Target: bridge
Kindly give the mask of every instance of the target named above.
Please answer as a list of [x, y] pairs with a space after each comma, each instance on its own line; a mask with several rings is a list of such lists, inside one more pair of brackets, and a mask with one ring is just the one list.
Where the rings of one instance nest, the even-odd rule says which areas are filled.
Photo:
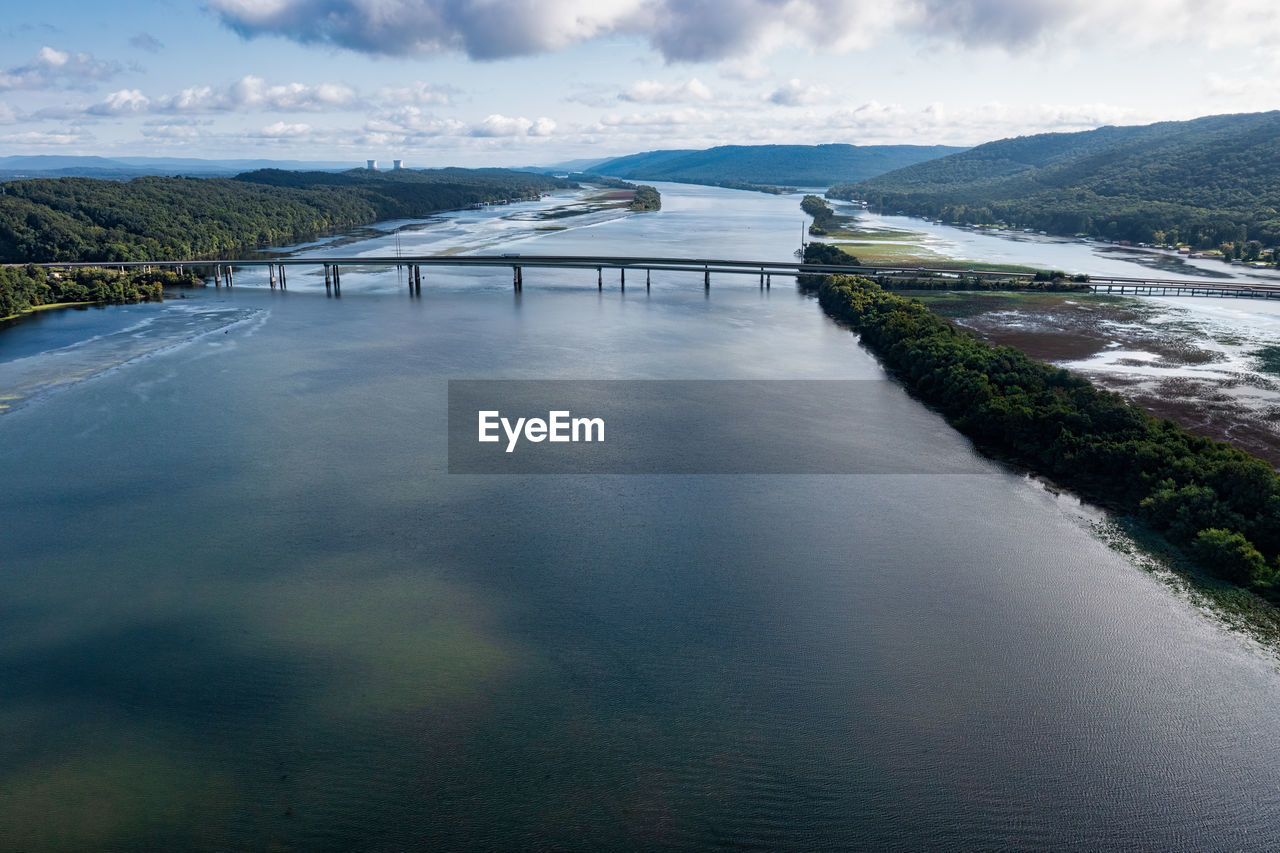
[[[300, 267], [323, 267], [327, 292], [340, 296], [342, 268], [393, 267], [407, 271], [410, 294], [421, 295], [423, 268], [442, 267], [510, 268], [514, 291], [522, 291], [525, 269], [595, 269], [598, 290], [604, 290], [604, 270], [618, 273], [620, 289], [625, 290], [627, 272], [644, 273], [646, 289], [651, 286], [652, 271], [699, 273], [705, 289], [710, 289], [712, 276], [731, 275], [758, 277], [760, 288], [770, 288], [772, 275], [826, 275], [841, 274], [904, 280], [930, 278], [941, 284], [960, 277], [991, 280], [1031, 281], [1035, 273], [987, 271], [967, 268], [932, 268], [897, 266], [811, 264], [798, 261], [764, 261], [711, 258], [689, 258], [646, 256], [533, 255], [506, 253], [495, 255], [464, 255], [312, 257], [106, 262], [51, 262], [36, 265], [51, 269], [96, 267], [194, 269], [218, 285], [233, 286], [236, 268], [266, 268], [270, 286], [286, 288], [288, 271]], [[1225, 279], [1194, 280], [1091, 275], [1084, 283], [1092, 292], [1131, 295], [1184, 295], [1280, 298], [1280, 277], [1274, 284]]]

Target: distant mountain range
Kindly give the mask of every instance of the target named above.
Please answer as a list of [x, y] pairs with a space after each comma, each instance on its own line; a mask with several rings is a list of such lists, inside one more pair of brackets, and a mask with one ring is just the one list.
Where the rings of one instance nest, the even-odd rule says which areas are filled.
[[993, 141], [946, 157], [905, 167], [876, 177], [830, 188], [831, 197], [867, 200], [874, 208], [978, 224], [1001, 222], [1063, 234], [1079, 233], [1138, 242], [1182, 242], [1208, 248], [1255, 239], [1274, 246], [1280, 239], [1280, 111], [1263, 113], [1223, 115], [1141, 126], [1105, 127], [1085, 132], [1044, 134]]
[[364, 163], [340, 162], [316, 162], [289, 160], [245, 159], [158, 158], [132, 157], [107, 158], [96, 156], [45, 155], [15, 155], [0, 157], [0, 180], [21, 178], [50, 177], [90, 177], [124, 179], [146, 175], [225, 176], [265, 168], [274, 168], [294, 170], [310, 170], [349, 169]]
[[[727, 186], [752, 186], [789, 185], [803, 187], [826, 187], [832, 184], [860, 181], [892, 170], [955, 153], [965, 149], [951, 146], [858, 146], [843, 144], [799, 145], [719, 146], [704, 150], [688, 149], [657, 150], [600, 161], [572, 161], [573, 169], [626, 179], [657, 180]], [[558, 164], [562, 169], [571, 164]]]
[[[590, 173], [626, 179], [659, 180], [736, 187], [790, 186], [819, 187], [860, 181], [889, 171], [965, 150], [949, 146], [863, 146], [827, 144], [801, 145], [721, 146], [703, 150], [689, 149], [660, 150], [607, 159], [579, 159], [544, 167], [530, 167], [526, 171]], [[19, 156], [0, 157], [0, 180], [27, 178], [81, 177], [125, 179], [147, 175], [213, 177], [226, 177], [260, 169], [277, 169], [293, 171], [346, 170], [364, 163], [253, 159], [212, 159], [157, 157], [112, 157], [51, 155]]]

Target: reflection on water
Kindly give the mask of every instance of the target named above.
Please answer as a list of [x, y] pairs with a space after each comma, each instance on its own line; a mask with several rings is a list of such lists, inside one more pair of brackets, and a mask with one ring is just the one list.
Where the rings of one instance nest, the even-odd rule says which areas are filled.
[[[447, 380], [463, 378], [884, 378], [853, 337], [789, 287], [717, 282], [710, 294], [678, 274], [655, 276], [652, 292], [624, 293], [545, 273], [514, 298], [508, 278], [480, 273], [433, 278], [420, 300], [381, 291], [354, 271], [339, 302], [310, 291], [235, 287], [161, 305], [154, 321], [123, 334], [169, 342], [0, 418], [0, 472], [6, 513], [0, 595], [0, 845], [22, 849], [756, 849], [1219, 848], [1271, 837], [1280, 820], [1279, 676], [1262, 659], [1090, 535], [1091, 512], [979, 457], [933, 413], [897, 398], [907, 429], [880, 438], [884, 454], [912, 455], [907, 435], [928, 435], [972, 475], [462, 476], [447, 474]], [[664, 212], [545, 235], [548, 250], [719, 247], [723, 254], [788, 257], [796, 199], [688, 187], [664, 191]], [[857, 431], [856, 416], [831, 431]]]

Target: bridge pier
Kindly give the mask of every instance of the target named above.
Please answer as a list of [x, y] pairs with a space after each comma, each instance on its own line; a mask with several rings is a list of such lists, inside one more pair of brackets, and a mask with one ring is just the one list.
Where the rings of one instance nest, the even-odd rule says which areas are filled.
[[765, 286], [766, 290], [771, 290], [771, 274], [767, 274], [765, 282]]
[[620, 290], [625, 293], [625, 268], [620, 267]]
[[233, 267], [229, 266], [226, 269], [226, 286], [229, 287], [233, 286], [234, 282], [233, 271]]
[[275, 289], [276, 285], [276, 267], [273, 263], [268, 265], [269, 279], [269, 284], [271, 289]]
[[338, 265], [334, 264], [332, 268], [334, 297], [339, 299], [341, 295], [340, 290], [340, 274]]
[[651, 284], [651, 270], [646, 268], [646, 292], [649, 292]]
[[602, 280], [602, 267], [597, 266], [597, 277], [598, 291], [602, 291], [603, 287]]
[[281, 287], [282, 289], [287, 288], [286, 275], [286, 269], [285, 265], [281, 264], [279, 274]]
[[222, 279], [222, 265], [216, 265], [215, 270], [214, 279], [215, 287], [221, 287]]
[[421, 296], [421, 270], [420, 265], [415, 264], [413, 268], [414, 281], [415, 295]]
[[704, 267], [704, 289], [709, 291], [710, 287], [710, 273], [709, 269]]
[[331, 270], [330, 265], [326, 263], [327, 264], [323, 264], [325, 289], [326, 289], [326, 295], [331, 295], [332, 280], [331, 277]]

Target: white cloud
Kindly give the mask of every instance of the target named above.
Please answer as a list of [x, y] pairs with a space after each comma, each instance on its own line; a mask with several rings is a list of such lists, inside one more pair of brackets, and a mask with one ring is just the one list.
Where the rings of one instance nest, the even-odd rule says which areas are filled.
[[145, 112], [150, 104], [150, 99], [137, 89], [125, 89], [110, 93], [103, 102], [89, 108], [87, 112], [94, 115], [110, 115], [133, 114]]
[[379, 96], [382, 101], [394, 105], [410, 104], [419, 106], [430, 105], [449, 105], [453, 96], [457, 91], [453, 86], [433, 84], [419, 81], [407, 87], [394, 88], [388, 87], [380, 90]]
[[843, 110], [807, 120], [829, 140], [859, 144], [935, 144], [974, 145], [1001, 138], [1048, 132], [1072, 132], [1092, 129], [1104, 125], [1141, 124], [1160, 118], [1133, 108], [1104, 103], [1008, 105], [1000, 102], [991, 102], [973, 107], [948, 107], [941, 103], [934, 103], [920, 109], [910, 109], [900, 104], [883, 104], [873, 100], [851, 110]]
[[0, 70], [0, 91], [20, 89], [43, 89], [58, 86], [80, 87], [94, 82], [108, 79], [121, 71], [119, 63], [96, 59], [90, 54], [61, 51], [46, 45], [39, 50], [33, 60], [24, 65]]
[[1280, 79], [1272, 73], [1260, 73], [1256, 70], [1236, 71], [1233, 77], [1217, 73], [1208, 74], [1203, 84], [1204, 93], [1216, 103], [1228, 102], [1237, 108], [1253, 110], [1265, 110], [1274, 109], [1280, 102]]
[[223, 91], [213, 93], [213, 102], [216, 109], [262, 109], [276, 111], [321, 111], [349, 105], [355, 101], [356, 93], [352, 88], [340, 83], [323, 83], [316, 85], [308, 85], [296, 82], [269, 86], [264, 79], [251, 75], [246, 75]]
[[493, 59], [554, 50], [612, 32], [619, 18], [633, 14], [645, 3], [641, 0], [542, 0], [536, 3], [518, 0], [336, 0], [211, 0], [209, 6], [228, 26], [246, 36], [269, 34], [282, 35], [304, 43], [328, 43], [367, 53], [394, 55], [418, 55], [462, 51], [477, 59]]
[[692, 78], [686, 81], [677, 83], [663, 83], [652, 80], [644, 80], [638, 81], [618, 96], [619, 100], [637, 103], [652, 104], [661, 104], [710, 101], [713, 97], [711, 90], [697, 78]]
[[365, 123], [363, 130], [366, 138], [376, 142], [370, 144], [406, 144], [413, 141], [422, 141], [440, 137], [465, 135], [469, 128], [463, 122], [452, 119], [442, 119], [415, 106], [409, 106], [390, 111]]
[[753, 82], [763, 80], [770, 76], [771, 71], [768, 65], [764, 63], [758, 53], [753, 52], [742, 57], [727, 59], [717, 64], [716, 68], [721, 77], [728, 79]]
[[476, 137], [502, 137], [549, 136], [557, 125], [551, 119], [543, 117], [533, 120], [522, 117], [509, 117], [493, 113], [470, 128], [470, 135]]
[[289, 124], [282, 121], [278, 121], [262, 128], [258, 131], [250, 134], [253, 138], [272, 139], [294, 139], [307, 136], [312, 132], [311, 126], [304, 123]]
[[93, 136], [77, 129], [62, 131], [32, 131], [0, 136], [0, 143], [22, 146], [62, 146], [92, 142]]
[[830, 99], [831, 93], [827, 87], [817, 84], [805, 84], [798, 79], [793, 78], [765, 97], [767, 101], [782, 106], [799, 106], [815, 104]]
[[198, 124], [178, 123], [147, 124], [142, 127], [141, 132], [145, 137], [179, 141], [193, 141], [205, 138], [209, 135], [207, 130]]
[[112, 93], [104, 101], [89, 108], [87, 112], [93, 115], [114, 115], [127, 112], [174, 113], [200, 113], [233, 111], [312, 112], [338, 110], [354, 106], [358, 99], [355, 89], [340, 83], [323, 83], [312, 85], [295, 82], [273, 85], [254, 75], [246, 75], [228, 86], [217, 88], [209, 86], [190, 87], [173, 94], [150, 97], [135, 89]]
[[209, 6], [227, 26], [246, 36], [278, 35], [304, 43], [328, 44], [372, 54], [407, 56], [462, 52], [475, 59], [497, 59], [548, 52], [607, 36], [632, 36], [644, 39], [668, 61], [743, 61], [747, 70], [760, 54], [787, 43], [836, 52], [864, 49], [893, 32], [918, 35], [971, 48], [996, 47], [1016, 51], [1074, 40], [1123, 39], [1125, 43], [1187, 41], [1210, 44], [1273, 44], [1280, 36], [1280, 8], [1270, 0], [1220, 0], [1211, 7], [1199, 0], [1131, 0], [1119, 5], [1086, 0], [720, 0], [716, 2], [679, 0], [320, 0], [209, 0]]

